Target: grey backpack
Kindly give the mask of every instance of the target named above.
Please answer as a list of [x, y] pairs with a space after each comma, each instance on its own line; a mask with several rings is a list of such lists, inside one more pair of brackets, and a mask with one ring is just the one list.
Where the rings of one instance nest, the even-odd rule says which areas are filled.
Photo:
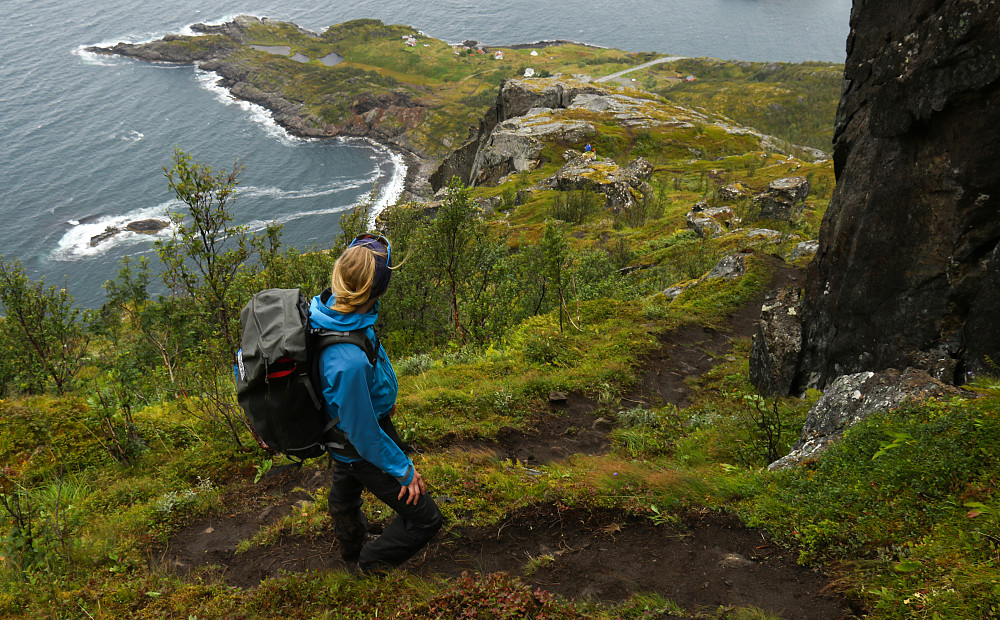
[[254, 295], [241, 311], [240, 320], [242, 328], [241, 347], [236, 356], [237, 399], [259, 439], [270, 449], [299, 461], [324, 455], [331, 449], [345, 449], [345, 436], [334, 428], [336, 422], [327, 414], [320, 387], [318, 361], [322, 349], [333, 344], [348, 343], [361, 347], [372, 366], [376, 366], [378, 349], [361, 330], [343, 332], [313, 329], [309, 323], [309, 303], [299, 289], [267, 289]]

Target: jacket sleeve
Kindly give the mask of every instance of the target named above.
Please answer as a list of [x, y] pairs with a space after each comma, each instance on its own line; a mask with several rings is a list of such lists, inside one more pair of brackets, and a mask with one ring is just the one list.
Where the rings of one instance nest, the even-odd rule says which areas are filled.
[[328, 412], [332, 417], [339, 416], [339, 425], [361, 457], [395, 478], [404, 486], [412, 481], [414, 471], [411, 461], [385, 433], [378, 424], [377, 415], [372, 405], [370, 392], [373, 370], [363, 352], [355, 346], [332, 346], [323, 351], [324, 363], [323, 390]]

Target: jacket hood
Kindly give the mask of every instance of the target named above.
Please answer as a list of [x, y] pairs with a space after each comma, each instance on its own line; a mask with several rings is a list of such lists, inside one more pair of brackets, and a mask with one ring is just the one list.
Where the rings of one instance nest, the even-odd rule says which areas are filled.
[[[349, 331], [368, 328], [376, 323], [378, 316], [378, 301], [368, 313], [341, 313], [330, 308], [323, 302], [318, 294], [311, 301], [309, 311], [312, 325], [317, 328], [338, 331]], [[334, 303], [334, 296], [329, 297], [329, 303]]]

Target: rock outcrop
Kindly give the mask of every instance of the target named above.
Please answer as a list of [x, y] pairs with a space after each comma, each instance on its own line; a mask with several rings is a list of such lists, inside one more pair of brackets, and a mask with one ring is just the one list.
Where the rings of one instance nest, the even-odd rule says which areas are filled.
[[803, 306], [803, 354], [796, 381], [799, 386], [824, 387], [839, 375], [909, 366], [924, 367], [946, 382], [960, 383], [967, 374], [988, 370], [988, 359], [1000, 361], [1000, 170], [996, 165], [1000, 148], [1000, 3], [965, 0], [855, 2], [848, 44], [844, 92], [837, 113], [834, 156], [837, 185], [821, 227], [819, 250], [809, 267]]
[[788, 221], [802, 208], [811, 188], [809, 181], [804, 177], [789, 177], [774, 180], [769, 183], [766, 191], [756, 196], [754, 201], [760, 211], [760, 218]]
[[954, 396], [971, 396], [956, 387], [945, 384], [922, 371], [911, 368], [903, 370], [889, 369], [878, 372], [865, 372], [842, 376], [832, 382], [809, 412], [800, 438], [789, 454], [770, 465], [768, 469], [775, 470], [796, 465], [809, 458], [814, 458], [823, 452], [842, 435], [845, 429], [877, 411], [888, 411], [898, 407], [906, 402]]
[[144, 234], [155, 234], [162, 230], [170, 225], [170, 222], [166, 220], [152, 219], [146, 219], [130, 222], [126, 225], [126, 229], [132, 232]]
[[761, 307], [761, 315], [753, 338], [749, 359], [749, 378], [761, 395], [770, 396], [776, 395], [783, 396], [788, 394], [792, 387], [801, 351], [801, 333], [800, 294], [796, 288], [781, 289], [767, 296]]
[[[566, 77], [527, 80], [511, 79], [502, 83], [496, 102], [484, 115], [477, 128], [471, 129], [467, 142], [445, 158], [437, 169], [430, 176], [431, 187], [436, 191], [445, 186], [454, 177], [467, 184], [473, 184], [475, 178], [482, 178], [484, 183], [517, 170], [513, 157], [507, 158], [499, 153], [479, 155], [484, 148], [496, 147], [490, 141], [497, 126], [506, 121], [526, 115], [534, 109], [550, 111], [567, 108], [578, 94], [607, 92], [591, 83], [585, 76], [577, 77]], [[519, 150], [530, 150], [531, 154], [522, 160], [521, 165], [533, 165], [534, 147], [526, 144], [527, 140], [516, 140], [523, 145]], [[510, 123], [500, 130], [518, 133], [519, 123]], [[488, 168], [496, 165], [495, 171]], [[522, 134], [530, 132], [521, 129]], [[499, 142], [503, 144], [505, 140], [501, 138]]]
[[470, 179], [473, 185], [494, 185], [509, 174], [532, 170], [540, 165], [543, 140], [558, 140], [566, 142], [578, 142], [596, 134], [596, 130], [592, 124], [584, 120], [562, 121], [553, 117], [550, 110], [536, 108], [515, 120], [505, 121], [494, 128], [485, 144], [480, 147], [473, 162]]
[[644, 191], [650, 191], [646, 182], [652, 171], [652, 167], [644, 158], [638, 158], [622, 168], [610, 160], [598, 160], [593, 156], [582, 155], [571, 160], [551, 177], [541, 182], [542, 187], [564, 191], [585, 190], [603, 194], [605, 198], [605, 208], [617, 212], [623, 211], [636, 204], [642, 197]]
[[[596, 128], [584, 118], [597, 115], [611, 124], [636, 130], [653, 127], [690, 128], [710, 120], [704, 114], [596, 84], [587, 76], [558, 75], [549, 78], [511, 79], [503, 82], [496, 102], [481, 120], [478, 128], [472, 130], [466, 143], [445, 159], [429, 180], [435, 190], [446, 185], [452, 177], [458, 177], [462, 182], [473, 185], [493, 185], [510, 173], [532, 169], [539, 165], [543, 142], [577, 143], [596, 133]], [[743, 133], [750, 130], [726, 126], [726, 132]]]
[[202, 46], [196, 47], [187, 46], [182, 44], [187, 37], [176, 35], [167, 35], [162, 39], [150, 42], [135, 44], [122, 42], [108, 48], [90, 47], [86, 50], [95, 53], [120, 55], [150, 62], [162, 62], [184, 64], [191, 64], [229, 55], [238, 48], [238, 44], [232, 40], [222, 37], [213, 38]]

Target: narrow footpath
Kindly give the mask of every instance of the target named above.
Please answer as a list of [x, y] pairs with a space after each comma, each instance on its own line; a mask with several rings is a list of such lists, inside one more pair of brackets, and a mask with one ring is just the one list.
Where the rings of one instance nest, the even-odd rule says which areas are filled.
[[662, 63], [685, 59], [688, 57], [678, 56], [670, 56], [666, 57], [662, 57], [646, 63], [621, 71], [605, 76], [596, 79], [595, 82], [604, 82], [617, 79], [629, 73]]

